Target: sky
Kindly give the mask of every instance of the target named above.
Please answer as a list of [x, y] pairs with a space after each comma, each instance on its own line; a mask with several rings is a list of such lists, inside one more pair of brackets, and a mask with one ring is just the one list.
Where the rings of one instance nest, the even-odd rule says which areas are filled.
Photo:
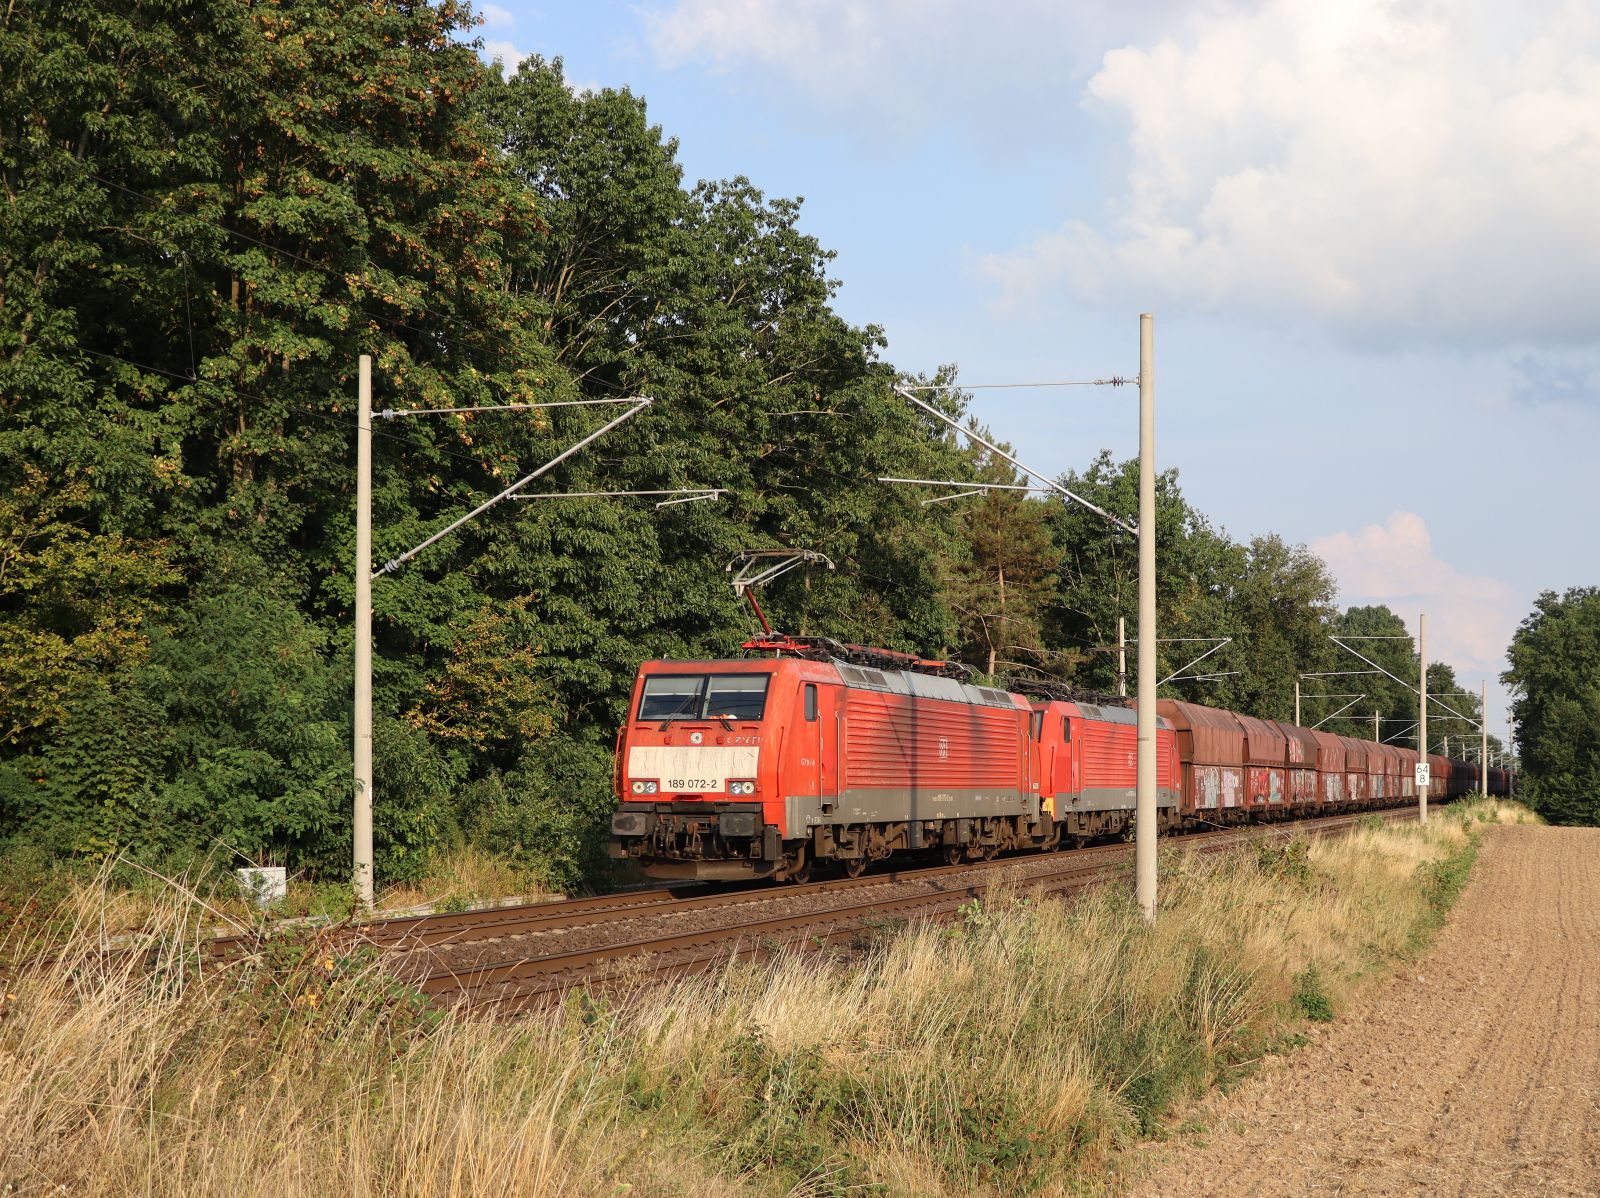
[[[1339, 582], [1342, 603], [1387, 603], [1411, 625], [1427, 612], [1429, 658], [1448, 662], [1469, 689], [1490, 680], [1490, 731], [1505, 735], [1505, 696], [1497, 681], [1509, 639], [1539, 591], [1600, 582], [1600, 81], [1600, 6], [1585, 0], [1296, 0], [1099, 3], [1073, 0], [591, 0], [582, 4], [505, 0], [478, 6], [485, 58], [562, 57], [575, 88], [627, 87], [647, 101], [651, 118], [677, 139], [687, 180], [745, 175], [770, 195], [805, 197], [801, 227], [835, 252], [841, 315], [886, 329], [888, 361], [910, 372], [956, 362], [967, 384], [1136, 375], [1138, 313], [1155, 313], [1157, 467], [1178, 469], [1186, 497], [1239, 540], [1271, 531], [1320, 553]], [[1043, 472], [1085, 467], [1100, 448], [1137, 455], [1137, 397], [1133, 387], [976, 392], [975, 413]]]

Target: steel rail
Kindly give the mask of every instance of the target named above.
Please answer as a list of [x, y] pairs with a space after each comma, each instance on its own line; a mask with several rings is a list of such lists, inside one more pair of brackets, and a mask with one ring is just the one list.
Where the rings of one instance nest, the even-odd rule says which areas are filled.
[[[378, 947], [414, 949], [441, 947], [593, 926], [621, 919], [774, 901], [837, 891], [902, 884], [988, 867], [997, 868], [1029, 861], [1028, 857], [1012, 857], [947, 866], [903, 867], [853, 878], [832, 879], [791, 886], [758, 886], [743, 882], [699, 883], [470, 911], [406, 916], [338, 926], [340, 933]], [[254, 936], [243, 935], [214, 938], [207, 946], [214, 954], [253, 948], [258, 942]], [[1090, 846], [1074, 852], [1088, 852], [1120, 846]]]
[[[510, 1011], [532, 1006], [622, 959], [659, 957], [690, 952], [690, 957], [668, 960], [646, 971], [649, 977], [681, 976], [733, 959], [760, 955], [798, 934], [808, 939], [833, 926], [823, 940], [857, 930], [861, 921], [870, 916], [912, 911], [938, 918], [990, 890], [994, 875], [1039, 861], [1061, 861], [1059, 868], [1011, 879], [1019, 890], [1052, 894], [1077, 890], [1125, 873], [1131, 862], [1130, 845], [1118, 844], [1073, 851], [1069, 860], [1053, 857], [1009, 858], [910, 872], [905, 881], [949, 879], [956, 886], [891, 898], [867, 899], [814, 910], [766, 916], [711, 928], [649, 936], [613, 944], [510, 959], [479, 966], [435, 971], [415, 983], [427, 995]], [[1353, 812], [1311, 820], [1295, 820], [1194, 834], [1173, 841], [1187, 851], [1222, 852], [1254, 841], [1287, 838], [1302, 833], [1318, 836], [1349, 830], [1371, 814], [1393, 822], [1412, 817], [1409, 807], [1374, 812]], [[744, 903], [893, 884], [891, 874], [760, 892]], [[691, 900], [692, 906], [666, 908], [671, 912], [717, 906], [710, 900]]]
[[[765, 886], [741, 882], [705, 883], [442, 915], [426, 915], [355, 926], [352, 931], [364, 935], [369, 942], [387, 947], [437, 947], [544, 932], [584, 928], [623, 919], [773, 902], [850, 890], [906, 884], [987, 869], [1000, 869], [1047, 858], [1036, 856], [1003, 857], [941, 866], [906, 866], [850, 878], [829, 879], [797, 885]], [[1077, 854], [1118, 852], [1120, 844], [1069, 850]]]
[[[684, 896], [710, 894], [715, 884], [698, 883], [672, 887], [624, 891], [595, 896], [518, 904], [459, 912], [438, 912], [409, 916], [378, 918], [345, 924], [329, 924], [330, 929], [378, 946], [426, 947], [508, 936], [596, 913], [616, 910], [633, 913], [672, 903]], [[257, 944], [254, 936], [240, 935], [214, 938], [207, 947], [216, 953]]]
[[[487, 1004], [497, 1006], [564, 988], [612, 961], [635, 956], [651, 957], [688, 949], [700, 951], [691, 960], [670, 962], [650, 973], [683, 974], [693, 968], [769, 950], [768, 946], [788, 933], [813, 934], [818, 927], [846, 923], [853, 928], [865, 917], [957, 905], [987, 893], [993, 881], [982, 876], [951, 888], [893, 898], [858, 901], [817, 910], [788, 913], [706, 929], [642, 938], [634, 941], [508, 961], [464, 971], [439, 971], [418, 982], [418, 989], [435, 996], [458, 994], [474, 1006], [481, 1002], [477, 992], [508, 983], [534, 980], [536, 985], [508, 995], [490, 997]], [[1063, 870], [1018, 881], [1029, 890], [1049, 887], [1066, 879], [1108, 877], [1125, 872], [1125, 863], [1075, 862]]]

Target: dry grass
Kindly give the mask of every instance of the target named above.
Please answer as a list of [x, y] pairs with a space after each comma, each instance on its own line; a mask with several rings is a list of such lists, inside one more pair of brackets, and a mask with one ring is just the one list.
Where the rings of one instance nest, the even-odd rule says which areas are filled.
[[1336, 1012], [1361, 977], [1415, 950], [1460, 880], [1479, 818], [1514, 818], [1493, 805], [1417, 827], [1377, 827], [1296, 850], [1166, 858], [1161, 921], [1149, 930], [1116, 887], [1067, 905], [1012, 892], [968, 908], [959, 925], [911, 928], [844, 962], [794, 958], [721, 972], [609, 1005], [575, 998], [558, 1018], [499, 1024], [430, 1011], [390, 984], [370, 959], [335, 956], [309, 932], [219, 975], [201, 974], [191, 945], [210, 914], [179, 894], [150, 914], [137, 957], [105, 966], [94, 918], [80, 917], [71, 955], [10, 980], [0, 1012], [0, 1194], [300, 1196], [341, 1190], [374, 1195], [1068, 1194], [1093, 1189], [1118, 1147], [1152, 1131], [1178, 1100], [1236, 1075], [1295, 1032], [1309, 983]]
[[415, 882], [383, 887], [376, 897], [379, 909], [392, 910], [421, 906], [466, 909], [509, 897], [519, 897], [529, 902], [562, 897], [547, 886], [542, 873], [474, 846], [463, 845], [450, 850], [433, 863], [425, 877]]
[[[174, 893], [186, 896], [211, 934], [247, 931], [281, 921], [304, 919], [338, 920], [351, 917], [355, 908], [349, 888], [290, 876], [287, 898], [268, 911], [259, 910], [244, 898], [231, 874], [203, 870], [198, 878], [165, 876], [132, 861], [116, 859], [93, 868], [77, 863], [28, 867], [0, 861], [0, 920], [24, 926], [27, 935], [10, 934], [0, 949], [0, 963], [5, 949], [31, 951], [92, 935], [108, 945], [162, 930]], [[461, 911], [514, 899], [532, 902], [559, 899], [538, 872], [472, 846], [460, 846], [440, 855], [423, 878], [380, 888], [376, 897], [377, 912], [406, 914], [429, 910]]]

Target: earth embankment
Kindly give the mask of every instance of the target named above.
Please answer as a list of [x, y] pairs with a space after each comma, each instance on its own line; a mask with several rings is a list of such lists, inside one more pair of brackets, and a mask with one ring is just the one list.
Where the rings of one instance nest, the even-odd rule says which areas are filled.
[[1155, 1196], [1330, 1195], [1600, 1195], [1600, 830], [1515, 825], [1489, 831], [1471, 881], [1431, 948], [1393, 983], [1377, 987], [1313, 1044], [1275, 1061], [1230, 1095], [1213, 1098], [1198, 1115], [1209, 1130], [1151, 1149], [1145, 1177], [1128, 1182], [1127, 1193]]

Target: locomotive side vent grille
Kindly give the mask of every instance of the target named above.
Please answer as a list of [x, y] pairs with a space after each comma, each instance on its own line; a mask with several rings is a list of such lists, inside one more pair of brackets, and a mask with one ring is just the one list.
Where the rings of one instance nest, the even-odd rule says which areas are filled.
[[872, 689], [885, 690], [891, 689], [888, 681], [883, 672], [873, 669], [838, 663], [837, 668], [845, 681], [849, 684]]

